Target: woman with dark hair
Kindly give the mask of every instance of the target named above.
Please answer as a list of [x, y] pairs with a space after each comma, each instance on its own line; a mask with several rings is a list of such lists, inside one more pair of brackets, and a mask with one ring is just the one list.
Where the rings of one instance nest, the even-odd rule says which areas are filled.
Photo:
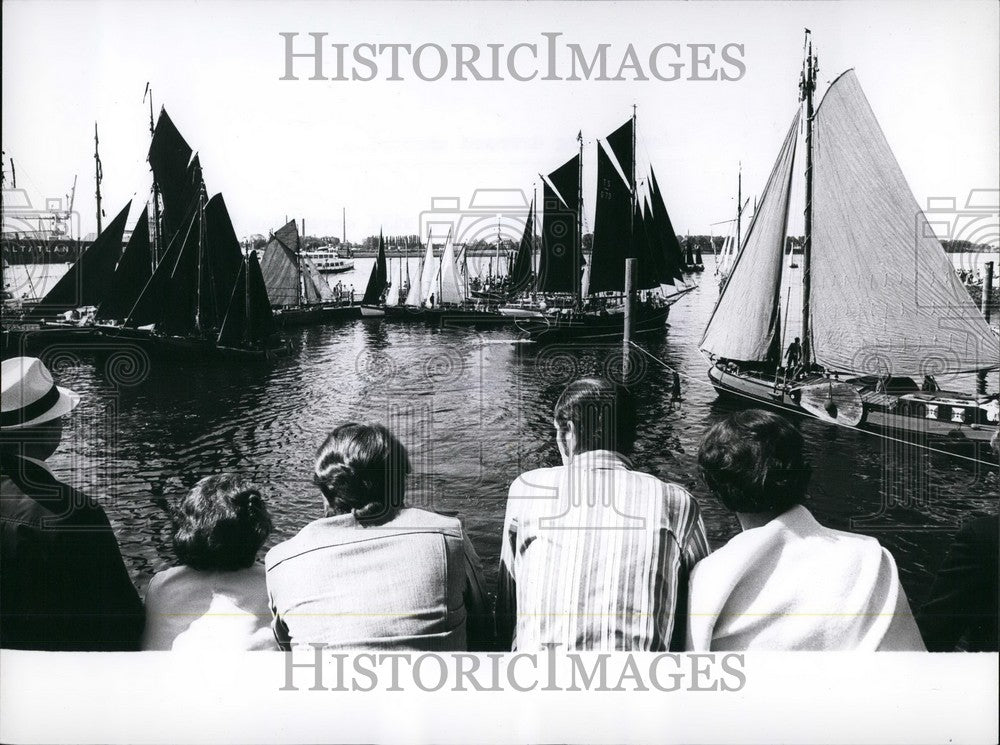
[[272, 548], [266, 556], [267, 580], [275, 637], [285, 650], [293, 643], [319, 643], [336, 647], [451, 651], [487, 648], [492, 636], [492, 625], [485, 601], [479, 560], [458, 519], [405, 506], [405, 488], [410, 466], [405, 447], [384, 426], [350, 423], [335, 428], [316, 453], [313, 481], [322, 494], [325, 516], [305, 526], [295, 537]]
[[262, 494], [252, 483], [237, 475], [224, 474], [202, 478], [179, 504], [174, 516], [173, 547], [180, 566], [157, 573], [150, 582], [145, 598], [146, 620], [142, 646], [143, 650], [194, 649], [215, 650], [220, 649], [243, 650], [276, 649], [270, 626], [271, 615], [267, 600], [264, 569], [254, 560], [273, 528]]
[[733, 414], [714, 425], [704, 437], [699, 454], [700, 473], [712, 494], [737, 516], [743, 532], [696, 565], [692, 573], [687, 648], [694, 651], [795, 650], [925, 651], [891, 554], [873, 538], [822, 527], [803, 504], [810, 475], [802, 435], [781, 416], [757, 408]]

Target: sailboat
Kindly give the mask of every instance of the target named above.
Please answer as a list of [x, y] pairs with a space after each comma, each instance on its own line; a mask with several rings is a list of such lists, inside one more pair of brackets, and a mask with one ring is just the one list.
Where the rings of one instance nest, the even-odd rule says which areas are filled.
[[297, 222], [292, 220], [273, 233], [265, 247], [260, 266], [277, 325], [284, 327], [295, 325], [299, 326], [323, 322], [337, 318], [357, 317], [357, 309], [334, 302], [334, 294], [318, 266], [304, 253]]
[[425, 253], [420, 266], [419, 281], [412, 282], [404, 304], [384, 307], [386, 317], [399, 320], [418, 320], [442, 326], [457, 325], [494, 324], [503, 320], [497, 313], [471, 297], [464, 246], [460, 255], [456, 255], [452, 229], [450, 229], [441, 248], [440, 258], [435, 262], [433, 234], [429, 232]]
[[[99, 308], [97, 313], [105, 319], [96, 325], [103, 337], [131, 341], [154, 353], [210, 356], [216, 353], [266, 358], [288, 349], [274, 330], [275, 324], [269, 301], [261, 305], [260, 298], [267, 299], [267, 291], [256, 259], [244, 258], [222, 194], [207, 197], [200, 161], [174, 125], [165, 109], [161, 109], [152, 137], [148, 158], [155, 183], [154, 193], [162, 198], [161, 218], [156, 231], [163, 243], [152, 252], [155, 261], [159, 249], [163, 248], [141, 291], [133, 300], [134, 286], [122, 281], [113, 281], [115, 289], [105, 301], [116, 307], [115, 313]], [[238, 324], [252, 324], [255, 329], [271, 330], [265, 337]], [[148, 212], [138, 222], [136, 230], [148, 229]], [[129, 270], [138, 278], [140, 261], [136, 259]], [[233, 303], [243, 302], [244, 312], [236, 313]], [[138, 242], [148, 242], [148, 232]], [[137, 256], [144, 246], [136, 245]]]
[[384, 305], [387, 291], [389, 287], [384, 238], [380, 230], [378, 253], [372, 269], [360, 307], [362, 317], [385, 317], [385, 310]]
[[781, 296], [790, 193], [800, 113], [793, 119], [727, 283], [719, 297], [699, 347], [713, 363], [708, 375], [716, 391], [813, 416], [828, 422], [988, 441], [996, 433], [1000, 406], [996, 394], [989, 396], [939, 390], [935, 376], [992, 370], [1000, 367], [1000, 341], [969, 298], [912, 194], [852, 69], [842, 73], [829, 87], [818, 108], [812, 111], [817, 65], [807, 31], [805, 61], [800, 81], [800, 101], [805, 107], [805, 236], [802, 256], [802, 309], [800, 361], [783, 367]]
[[[683, 258], [653, 167], [640, 181], [636, 176], [636, 119], [634, 115], [597, 145], [597, 179], [595, 219], [591, 260], [585, 265], [582, 243], [583, 186], [583, 137], [578, 135], [579, 153], [543, 178], [541, 249], [533, 284], [520, 298], [499, 308], [502, 315], [517, 318], [518, 327], [534, 340], [568, 337], [589, 339], [622, 335], [624, 324], [625, 258], [636, 258], [635, 290], [642, 294], [634, 310], [634, 333], [665, 329], [670, 306], [695, 287], [681, 283]], [[530, 284], [530, 263], [521, 257], [533, 241], [533, 226], [527, 224], [514, 268], [514, 284]], [[675, 292], [664, 292], [665, 285], [674, 285]]]
[[731, 271], [737, 254], [742, 243], [742, 226], [744, 214], [750, 201], [749, 197], [744, 201], [742, 197], [742, 173], [741, 165], [738, 174], [738, 184], [736, 200], [737, 209], [735, 218], [725, 222], [729, 224], [730, 228], [716, 257], [715, 275], [718, 279], [720, 290], [724, 287]]
[[[50, 290], [36, 303], [32, 305], [26, 315], [26, 319], [39, 321], [41, 328], [49, 331], [44, 336], [46, 341], [71, 340], [80, 341], [84, 338], [94, 336], [94, 318], [97, 308], [108, 296], [117, 264], [123, 252], [122, 243], [126, 223], [131, 205], [129, 202]], [[40, 340], [40, 335], [34, 334], [36, 342]]]

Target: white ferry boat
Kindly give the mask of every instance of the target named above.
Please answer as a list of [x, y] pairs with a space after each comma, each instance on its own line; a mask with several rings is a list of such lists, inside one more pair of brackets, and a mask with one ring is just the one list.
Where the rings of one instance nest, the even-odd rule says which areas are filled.
[[303, 251], [302, 255], [312, 261], [320, 272], [326, 274], [340, 273], [352, 270], [354, 267], [354, 262], [339, 257], [336, 247], [323, 247], [307, 251]]

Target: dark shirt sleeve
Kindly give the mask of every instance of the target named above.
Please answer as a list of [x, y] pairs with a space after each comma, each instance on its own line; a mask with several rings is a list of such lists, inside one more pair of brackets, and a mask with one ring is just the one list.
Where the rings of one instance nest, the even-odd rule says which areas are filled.
[[101, 562], [100, 579], [104, 601], [102, 604], [106, 609], [102, 640], [103, 649], [110, 651], [138, 650], [144, 625], [144, 607], [124, 563], [117, 540], [110, 525], [102, 513], [107, 529], [101, 532], [101, 544], [98, 549], [102, 557]]
[[969, 521], [957, 534], [934, 580], [928, 599], [918, 615], [918, 622], [928, 651], [955, 651], [964, 637], [971, 651], [997, 651], [997, 607], [998, 517], [988, 516]]

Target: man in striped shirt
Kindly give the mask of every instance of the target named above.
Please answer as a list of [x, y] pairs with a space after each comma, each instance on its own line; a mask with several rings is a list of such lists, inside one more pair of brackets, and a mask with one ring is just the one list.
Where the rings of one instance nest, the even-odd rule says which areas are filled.
[[681, 487], [634, 470], [627, 456], [635, 437], [635, 414], [627, 390], [604, 379], [585, 378], [568, 385], [555, 406], [556, 439], [563, 461], [562, 467], [537, 469], [521, 475], [510, 487], [504, 528], [496, 613], [501, 642], [509, 641], [513, 650], [536, 650], [546, 643], [559, 643], [563, 649], [604, 651], [683, 649], [687, 577], [694, 564], [710, 552], [696, 501]]

